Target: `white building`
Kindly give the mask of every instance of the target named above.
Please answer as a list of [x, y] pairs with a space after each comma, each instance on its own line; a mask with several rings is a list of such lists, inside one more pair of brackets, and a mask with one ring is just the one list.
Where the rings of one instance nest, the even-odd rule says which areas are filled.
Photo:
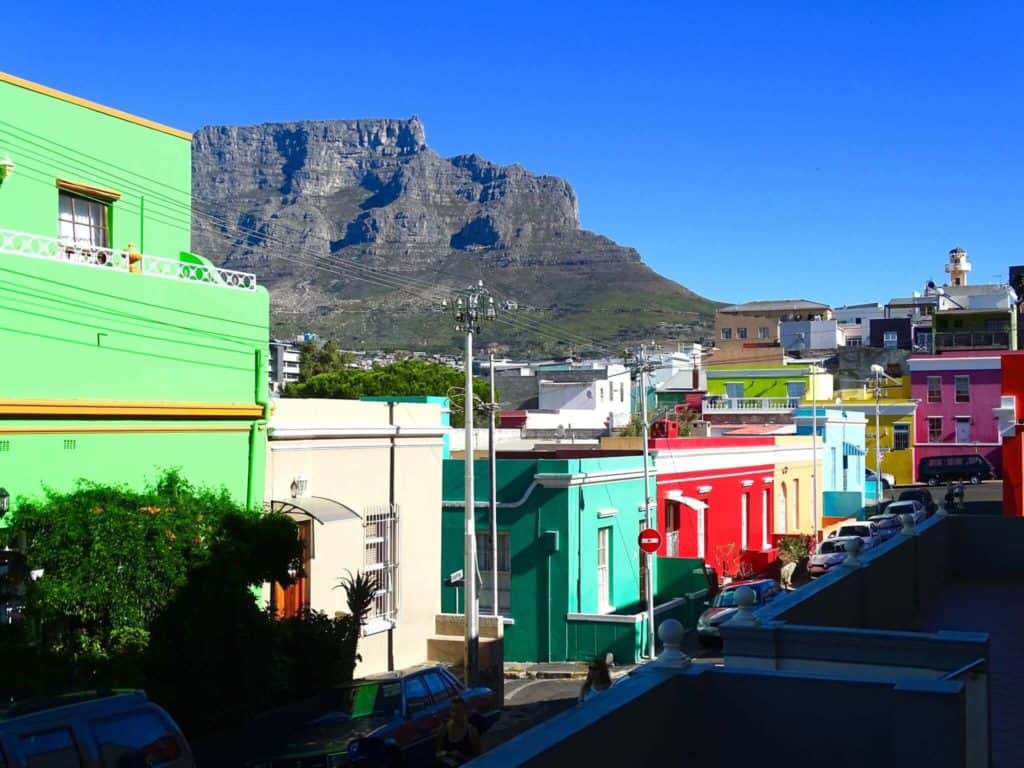
[[[631, 382], [629, 369], [620, 364], [608, 364], [604, 370], [604, 376], [582, 380], [554, 380], [543, 377], [543, 372], [538, 371], [538, 411], [545, 412], [543, 421], [557, 420], [558, 424], [569, 425], [581, 429], [599, 429], [608, 425], [614, 428], [627, 425], [631, 417]], [[558, 416], [552, 416], [551, 412], [557, 412]]]
[[270, 345], [269, 368], [270, 387], [272, 392], [281, 392], [285, 385], [299, 381], [300, 364], [300, 351], [298, 343], [294, 341], [271, 340]]
[[874, 320], [885, 319], [887, 315], [886, 308], [878, 303], [866, 303], [862, 304], [844, 306], [833, 309], [833, 317], [838, 323], [839, 328], [844, 337], [845, 345], [850, 346], [868, 346], [870, 342], [870, 323]]

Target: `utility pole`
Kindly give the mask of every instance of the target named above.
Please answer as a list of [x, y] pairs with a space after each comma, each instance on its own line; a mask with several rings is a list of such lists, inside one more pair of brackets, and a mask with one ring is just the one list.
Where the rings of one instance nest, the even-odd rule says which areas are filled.
[[452, 302], [444, 301], [443, 306], [452, 308], [456, 331], [465, 333], [464, 367], [465, 371], [464, 400], [465, 422], [465, 529], [464, 552], [465, 622], [465, 646], [464, 653], [465, 681], [468, 686], [473, 686], [478, 678], [479, 664], [479, 607], [478, 603], [474, 473], [475, 456], [474, 447], [474, 406], [472, 365], [473, 355], [473, 335], [480, 332], [481, 320], [493, 320], [495, 316], [494, 300], [483, 287], [480, 280], [476, 286], [460, 291]]
[[[651, 509], [652, 500], [650, 494], [649, 433], [646, 381], [648, 368], [646, 356], [646, 345], [641, 344], [638, 354], [636, 365], [639, 373], [640, 403], [642, 434], [643, 477], [644, 489], [643, 493], [645, 528], [654, 528]], [[647, 599], [648, 647], [649, 658], [654, 658], [655, 654], [654, 598], [653, 589], [653, 555], [641, 552], [640, 556], [645, 559], [645, 590]]]
[[495, 438], [496, 416], [494, 355], [490, 353], [489, 360], [489, 402], [488, 406], [489, 416], [488, 432], [489, 436], [489, 451], [488, 455], [490, 488], [489, 501], [491, 544], [491, 569], [492, 611], [494, 617], [500, 616], [498, 592], [498, 545], [496, 483], [496, 451]]
[[819, 531], [818, 517], [819, 513], [818, 504], [817, 477], [817, 443], [818, 439], [817, 426], [817, 415], [816, 392], [817, 364], [812, 362], [811, 377], [812, 423], [812, 519], [815, 548], [817, 548]]
[[875, 421], [875, 447], [876, 469], [876, 507], [880, 504], [884, 497], [883, 489], [881, 456], [880, 408], [881, 392], [881, 377], [884, 373], [884, 369], [878, 364], [871, 365], [871, 371], [874, 377]]

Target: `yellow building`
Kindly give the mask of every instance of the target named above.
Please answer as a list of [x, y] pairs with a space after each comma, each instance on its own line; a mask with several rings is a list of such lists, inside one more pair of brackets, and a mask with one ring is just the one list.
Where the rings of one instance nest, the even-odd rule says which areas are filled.
[[[775, 436], [775, 458], [774, 479], [775, 497], [773, 529], [776, 533], [801, 533], [810, 535], [814, 533], [813, 468], [812, 458], [815, 453], [810, 435]], [[818, 438], [816, 448], [819, 481], [822, 475], [822, 465], [824, 454], [822, 442]], [[818, 482], [817, 492], [817, 509], [819, 528], [823, 509], [822, 496], [822, 483]]]
[[914, 420], [917, 404], [910, 396], [910, 376], [904, 376], [897, 382], [882, 382], [881, 392], [882, 396], [878, 404], [878, 416], [876, 429], [876, 405], [873, 387], [837, 390], [836, 395], [845, 410], [863, 412], [867, 418], [866, 439], [866, 467], [876, 470], [876, 436], [880, 433], [881, 445], [881, 472], [893, 475], [897, 485], [913, 484], [914, 480], [915, 459], [913, 445]]

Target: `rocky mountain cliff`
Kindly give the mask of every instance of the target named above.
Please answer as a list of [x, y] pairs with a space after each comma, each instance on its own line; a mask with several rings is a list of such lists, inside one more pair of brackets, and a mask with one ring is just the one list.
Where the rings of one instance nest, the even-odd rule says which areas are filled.
[[694, 338], [708, 329], [713, 304], [642, 265], [638, 252], [580, 228], [576, 195], [568, 181], [531, 174], [519, 165], [499, 166], [473, 154], [443, 159], [427, 146], [423, 124], [416, 118], [327, 121], [202, 128], [193, 139], [193, 249], [228, 267], [255, 272], [271, 292], [274, 334], [311, 330], [336, 338], [346, 347], [454, 350], [451, 322], [437, 311], [440, 298], [481, 278], [505, 307], [503, 322], [485, 332], [484, 339], [511, 351], [585, 351], [645, 338]]

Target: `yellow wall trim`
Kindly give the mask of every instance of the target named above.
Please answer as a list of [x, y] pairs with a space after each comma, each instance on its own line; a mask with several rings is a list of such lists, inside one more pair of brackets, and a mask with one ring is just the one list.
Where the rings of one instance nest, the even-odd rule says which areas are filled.
[[62, 190], [87, 197], [98, 198], [104, 201], [116, 201], [120, 199], [121, 193], [116, 191], [90, 185], [65, 180], [57, 178], [56, 182], [56, 186]]
[[101, 105], [91, 101], [0, 71], [0, 82], [4, 82], [104, 114], [183, 139], [191, 141], [192, 134], [119, 110]]
[[259, 418], [263, 416], [263, 406], [254, 404], [239, 404], [154, 402], [63, 400], [9, 399], [0, 399], [0, 416], [85, 416], [95, 418], [132, 416]]
[[232, 433], [249, 433], [249, 426], [193, 425], [187, 426], [165, 425], [135, 426], [86, 426], [81, 426], [8, 427], [0, 426], [0, 434], [6, 435], [15, 434], [92, 434], [115, 433], [186, 433], [209, 432]]

